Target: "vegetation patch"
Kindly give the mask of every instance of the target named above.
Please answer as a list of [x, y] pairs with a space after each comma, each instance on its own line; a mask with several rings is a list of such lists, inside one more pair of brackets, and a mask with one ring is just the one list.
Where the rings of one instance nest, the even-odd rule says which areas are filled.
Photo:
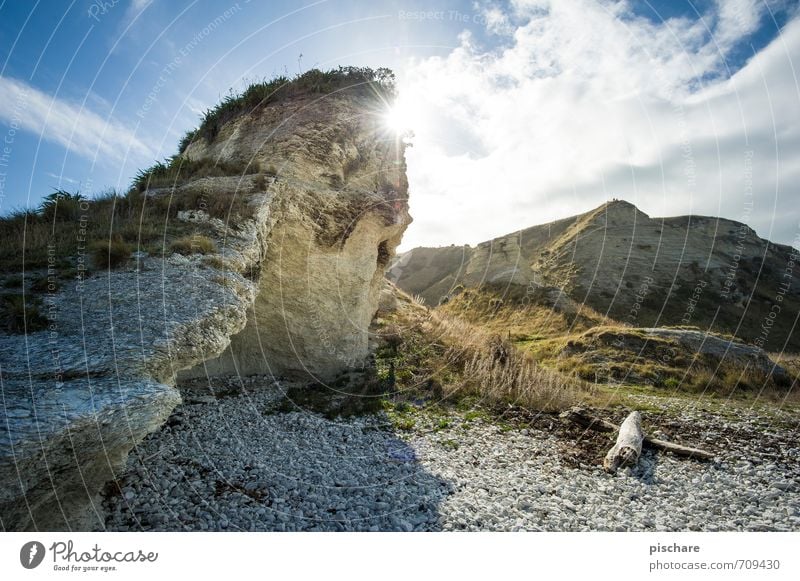
[[592, 383], [612, 383], [630, 385], [641, 385], [693, 393], [709, 392], [727, 395], [737, 391], [759, 391], [767, 388], [785, 390], [790, 379], [759, 370], [754, 364], [695, 351], [674, 339], [655, 336], [643, 329], [620, 326], [601, 326], [583, 333], [570, 335], [527, 345], [535, 357], [558, 370], [576, 375]]
[[12, 333], [29, 333], [46, 329], [48, 325], [48, 319], [40, 312], [41, 300], [30, 295], [14, 294], [0, 295], [0, 323], [5, 331]]
[[242, 176], [257, 172], [246, 163], [239, 163], [208, 159], [192, 160], [177, 154], [163, 162], [157, 162], [152, 166], [137, 173], [132, 186], [135, 191], [141, 193], [150, 189], [167, 188], [173, 188], [201, 178], [210, 177]]
[[123, 265], [129, 260], [133, 250], [132, 246], [126, 242], [120, 239], [105, 241], [96, 241], [90, 244], [89, 249], [91, 253], [93, 264], [96, 268], [103, 269], [113, 269], [118, 268]]
[[182, 237], [172, 242], [170, 246], [170, 251], [176, 253], [184, 255], [201, 254], [212, 254], [216, 252], [216, 247], [213, 240], [201, 234], [193, 234], [193, 235]]
[[385, 384], [377, 378], [373, 370], [368, 369], [364, 373], [354, 377], [349, 375], [342, 376], [330, 385], [315, 383], [304, 386], [292, 386], [288, 388], [276, 411], [285, 413], [305, 410], [320, 414], [329, 419], [342, 418], [380, 412], [383, 408], [383, 402], [387, 395]]
[[382, 344], [376, 352], [377, 375], [394, 387], [394, 397], [422, 404], [428, 407], [465, 400], [488, 409], [503, 409], [511, 405], [544, 412], [558, 411], [573, 405], [593, 389], [583, 381], [541, 366], [528, 354], [518, 349], [507, 339], [438, 309], [430, 310], [415, 303], [412, 298], [400, 293], [397, 311], [383, 315], [378, 333], [382, 338]]
[[245, 114], [250, 113], [271, 104], [299, 97], [343, 92], [360, 95], [371, 99], [387, 101], [393, 99], [395, 92], [395, 76], [389, 69], [381, 68], [375, 70], [364, 67], [340, 67], [334, 70], [324, 71], [313, 69], [299, 75], [292, 79], [282, 76], [260, 82], [253, 83], [240, 93], [231, 92], [218, 104], [204, 114], [200, 127], [184, 136], [179, 145], [179, 152], [184, 153], [191, 143], [198, 139], [205, 139], [208, 143], [216, 137], [223, 125]]

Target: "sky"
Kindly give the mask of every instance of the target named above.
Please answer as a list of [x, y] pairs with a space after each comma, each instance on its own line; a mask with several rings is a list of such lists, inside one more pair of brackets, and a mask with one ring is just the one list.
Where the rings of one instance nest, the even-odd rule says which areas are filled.
[[341, 65], [394, 68], [401, 93], [396, 113], [414, 134], [407, 155], [412, 222], [400, 248], [475, 243], [533, 225], [587, 211], [612, 198], [627, 199], [652, 217], [702, 213], [744, 221], [766, 238], [800, 247], [800, 65], [800, 11], [797, 0], [559, 0], [467, 1], [451, 0], [282, 2], [278, 1], [50, 0], [0, 3], [0, 213], [35, 205], [56, 187], [92, 196], [112, 188], [125, 192], [137, 170], [175, 153], [182, 134], [196, 126], [203, 112], [232, 90], [241, 90], [250, 81]]

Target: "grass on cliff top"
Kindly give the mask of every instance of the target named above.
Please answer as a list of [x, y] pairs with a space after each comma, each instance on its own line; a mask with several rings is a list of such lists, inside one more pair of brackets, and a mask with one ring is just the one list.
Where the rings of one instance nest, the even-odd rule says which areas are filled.
[[177, 220], [177, 213], [183, 210], [203, 210], [212, 218], [217, 218], [226, 223], [249, 216], [251, 211], [247, 203], [249, 191], [209, 195], [200, 189], [188, 189], [181, 191], [167, 190], [156, 195], [151, 195], [134, 188], [124, 196], [112, 191], [89, 201], [80, 195], [60, 191], [50, 197], [36, 210], [20, 210], [0, 218], [0, 272], [13, 273], [51, 267], [61, 272], [69, 272], [79, 266], [88, 270], [122, 266], [132, 251], [141, 250], [156, 255], [169, 252], [172, 241], [193, 233], [199, 226]]
[[272, 79], [250, 84], [242, 93], [231, 92], [218, 104], [204, 114], [201, 124], [196, 130], [188, 132], [179, 143], [179, 152], [183, 153], [194, 140], [201, 138], [209, 142], [214, 139], [223, 125], [243, 115], [270, 104], [305, 95], [326, 94], [342, 91], [387, 101], [393, 100], [395, 92], [395, 77], [391, 70], [384, 68], [373, 69], [366, 67], [341, 67], [326, 71], [312, 69], [291, 79], [285, 76], [279, 76]]

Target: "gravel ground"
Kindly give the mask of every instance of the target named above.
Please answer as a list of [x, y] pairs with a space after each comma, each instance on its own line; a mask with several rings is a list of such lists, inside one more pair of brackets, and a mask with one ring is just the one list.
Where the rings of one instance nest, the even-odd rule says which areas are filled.
[[686, 442], [720, 453], [718, 462], [701, 463], [647, 450], [637, 466], [609, 476], [598, 467], [610, 442], [606, 434], [587, 433], [550, 415], [508, 425], [490, 419], [454, 412], [446, 416], [420, 412], [414, 415], [415, 426], [398, 431], [383, 413], [333, 421], [307, 411], [277, 412], [283, 391], [254, 377], [243, 393], [219, 398], [189, 394], [163, 429], [147, 438], [129, 458], [128, 469], [116, 486], [109, 486], [104, 500], [107, 530], [381, 531], [474, 530], [578, 531], [583, 530], [800, 530], [800, 447], [796, 446], [797, 422], [787, 415], [780, 426], [756, 412], [740, 411], [734, 414], [682, 408], [655, 421], [663, 438], [682, 432]]

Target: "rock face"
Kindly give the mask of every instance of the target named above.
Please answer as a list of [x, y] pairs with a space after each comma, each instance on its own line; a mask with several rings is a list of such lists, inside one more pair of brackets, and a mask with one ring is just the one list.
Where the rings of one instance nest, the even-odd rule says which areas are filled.
[[0, 335], [0, 376], [4, 400], [0, 422], [0, 527], [4, 530], [70, 530], [90, 528], [103, 519], [96, 496], [107, 481], [115, 479], [131, 450], [148, 433], [158, 428], [181, 399], [174, 386], [177, 375], [194, 376], [229, 372], [329, 377], [366, 356], [368, 325], [377, 307], [384, 271], [410, 219], [407, 210], [407, 186], [402, 141], [383, 131], [374, 99], [342, 91], [327, 95], [301, 95], [262, 107], [226, 122], [212, 138], [195, 140], [182, 155], [187, 162], [217, 165], [232, 162], [248, 167], [240, 176], [201, 177], [166, 189], [145, 191], [146, 198], [192, 194], [201, 199], [242, 199], [249, 215], [225, 220], [212, 218], [202, 209], [180, 211], [176, 220], [201, 228], [219, 250], [214, 258], [196, 255], [139, 256], [124, 267], [65, 285], [47, 304], [50, 329], [24, 335]]
[[3, 382], [4, 416], [0, 430], [0, 516], [3, 530], [71, 530], [88, 528], [99, 516], [98, 493], [105, 482], [114, 478], [136, 443], [161, 425], [181, 399], [174, 386], [174, 373], [201, 360], [207, 352], [216, 353], [227, 347], [229, 336], [244, 327], [247, 307], [255, 297], [255, 284], [235, 272], [226, 273], [228, 284], [223, 286], [213, 280], [220, 272], [202, 265], [199, 258], [189, 259], [176, 255], [163, 259], [150, 258], [139, 261], [138, 268], [116, 271], [75, 282], [55, 295], [48, 307], [49, 329], [23, 336], [0, 335], [0, 362]]
[[423, 296], [428, 304], [435, 305], [461, 283], [467, 287], [486, 286], [558, 289], [579, 304], [585, 304], [604, 315], [638, 328], [671, 325], [695, 326], [729, 334], [763, 348], [778, 351], [800, 349], [800, 335], [792, 332], [800, 309], [800, 258], [796, 249], [763, 240], [747, 225], [726, 219], [698, 216], [652, 218], [625, 201], [612, 201], [583, 215], [533, 227], [470, 247], [416, 248], [396, 258], [387, 276], [406, 292]]
[[362, 113], [375, 108], [370, 102], [353, 103], [353, 99], [331, 96], [321, 100], [297, 100], [286, 106], [263, 109], [226, 125], [212, 143], [197, 141], [184, 154], [192, 160], [212, 159], [216, 162], [243, 162], [277, 172], [263, 255], [258, 267], [258, 294], [244, 330], [232, 339], [230, 347], [220, 356], [182, 375], [186, 377], [239, 374], [302, 374], [327, 379], [345, 367], [359, 363], [367, 354], [369, 324], [377, 308], [382, 279], [389, 260], [411, 220], [407, 210], [407, 183], [401, 142], [381, 127], [380, 115]]

